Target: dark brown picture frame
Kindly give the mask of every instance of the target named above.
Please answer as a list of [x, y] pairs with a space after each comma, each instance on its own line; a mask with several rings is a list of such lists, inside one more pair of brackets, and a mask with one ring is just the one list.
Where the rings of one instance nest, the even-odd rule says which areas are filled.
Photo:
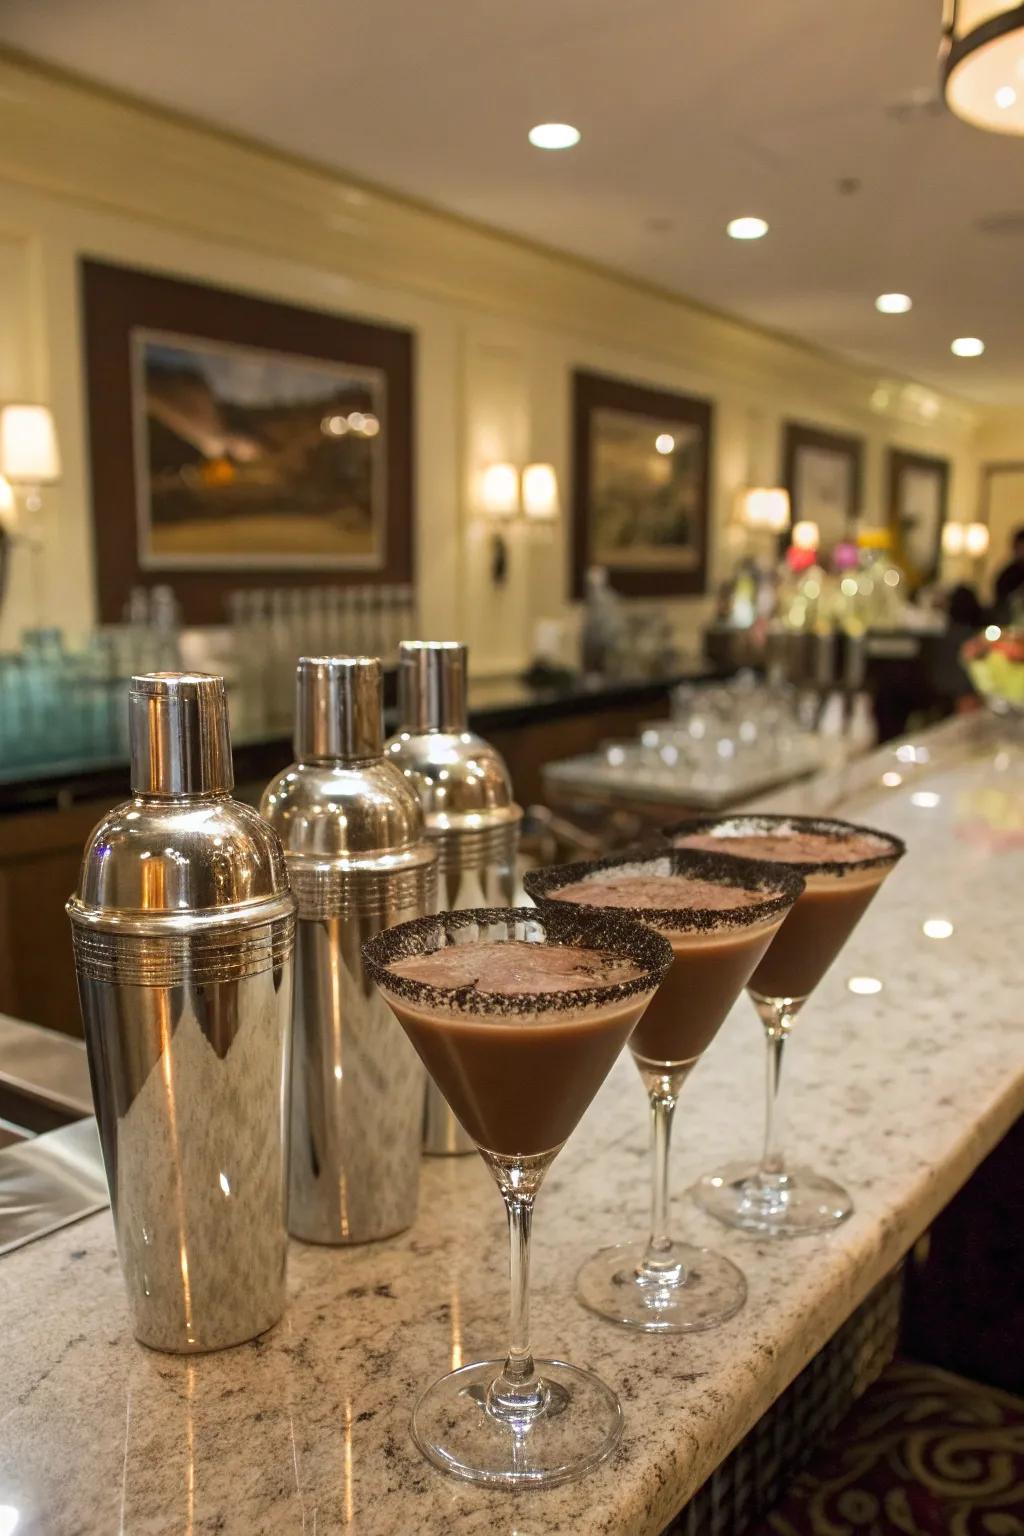
[[[887, 516], [894, 556], [905, 571], [912, 587], [918, 586], [934, 578], [940, 566], [942, 529], [948, 515], [949, 499], [950, 462], [943, 458], [890, 447], [888, 451], [888, 503]], [[939, 506], [932, 548], [924, 562], [914, 560], [905, 543], [904, 532], [904, 506], [902, 480], [908, 470], [934, 475], [937, 483]]]
[[[844, 517], [845, 523], [844, 534], [852, 536], [857, 516], [861, 509], [864, 443], [860, 437], [838, 433], [802, 422], [786, 421], [783, 430], [783, 466], [784, 484], [790, 496], [791, 518], [793, 523], [803, 520], [818, 520], [814, 508], [801, 508], [797, 491], [798, 479], [798, 456], [805, 450], [816, 450], [843, 456], [851, 463], [852, 471], [849, 482], [849, 495]], [[788, 534], [783, 541], [788, 543]]]
[[666, 568], [617, 568], [609, 563], [609, 579], [617, 592], [632, 596], [679, 596], [701, 594], [707, 591], [711, 458], [714, 412], [712, 402], [583, 370], [574, 370], [572, 383], [573, 433], [572, 557], [571, 564], [572, 594], [575, 599], [585, 595], [586, 570], [593, 561], [591, 553], [592, 463], [594, 412], [603, 408], [698, 428], [701, 434], [699, 453], [700, 482], [698, 516], [700, 542], [695, 567], [685, 570]]
[[[131, 587], [168, 583], [176, 591], [186, 623], [201, 624], [223, 621], [225, 596], [230, 589], [353, 583], [409, 583], [414, 576], [413, 415], [414, 336], [410, 331], [256, 297], [165, 275], [83, 258], [80, 267], [98, 609], [101, 622], [120, 621]], [[140, 563], [133, 419], [132, 334], [140, 330], [172, 333], [306, 358], [380, 370], [386, 381], [388, 420], [384, 443], [384, 557], [376, 567], [343, 567], [311, 557], [308, 567], [189, 569]]]

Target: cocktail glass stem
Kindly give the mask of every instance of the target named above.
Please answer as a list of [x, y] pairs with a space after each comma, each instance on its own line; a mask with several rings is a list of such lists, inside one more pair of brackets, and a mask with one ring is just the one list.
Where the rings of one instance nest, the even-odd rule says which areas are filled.
[[789, 1035], [805, 999], [769, 998], [750, 993], [765, 1030], [767, 1048], [766, 1071], [766, 1114], [763, 1153], [757, 1176], [758, 1184], [766, 1194], [783, 1195], [787, 1182], [784, 1152], [784, 1110], [782, 1070]]
[[651, 1140], [652, 1186], [650, 1234], [639, 1269], [639, 1279], [664, 1284], [683, 1284], [686, 1278], [685, 1267], [674, 1250], [670, 1230], [670, 1179], [669, 1168], [672, 1127], [680, 1090], [694, 1063], [671, 1066], [649, 1062], [642, 1058], [634, 1057], [648, 1093], [651, 1112]]
[[535, 1198], [545, 1174], [559, 1148], [531, 1157], [511, 1158], [480, 1150], [502, 1193], [507, 1212], [510, 1246], [510, 1308], [509, 1345], [502, 1372], [492, 1382], [487, 1394], [487, 1411], [514, 1425], [524, 1425], [548, 1406], [549, 1390], [536, 1372], [529, 1341], [529, 1279], [532, 1220]]

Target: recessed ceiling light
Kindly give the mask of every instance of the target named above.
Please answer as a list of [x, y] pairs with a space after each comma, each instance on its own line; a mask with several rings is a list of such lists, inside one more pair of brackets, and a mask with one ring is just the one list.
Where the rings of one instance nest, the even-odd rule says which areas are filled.
[[932, 918], [925, 921], [922, 925], [922, 930], [925, 936], [934, 939], [944, 939], [950, 937], [954, 932], [954, 926], [949, 920], [942, 918]]
[[581, 139], [580, 131], [570, 124], [553, 122], [539, 124], [530, 129], [528, 135], [529, 142], [534, 146], [542, 149], [553, 150], [567, 149], [576, 145]]
[[671, 454], [675, 448], [675, 439], [670, 433], [662, 433], [657, 435], [655, 442], [655, 447], [658, 453], [664, 455]]
[[867, 996], [876, 995], [883, 990], [883, 982], [878, 978], [867, 976], [853, 976], [848, 979], [847, 984], [848, 990], [857, 995]]
[[895, 292], [880, 294], [875, 301], [876, 310], [884, 314], [902, 314], [908, 312], [912, 307], [912, 299], [907, 295], [902, 293]]
[[1013, 87], [1008, 85], [1005, 85], [996, 90], [994, 97], [995, 103], [997, 107], [1003, 110], [1007, 110], [1015, 105], [1017, 98], [1017, 94]]
[[752, 216], [745, 216], [732, 219], [727, 225], [726, 232], [731, 238], [739, 240], [754, 240], [759, 239], [766, 235], [769, 229], [768, 223], [763, 218]]
[[972, 337], [958, 337], [951, 342], [951, 352], [958, 357], [976, 357], [982, 355], [985, 350], [985, 344], [980, 338]]

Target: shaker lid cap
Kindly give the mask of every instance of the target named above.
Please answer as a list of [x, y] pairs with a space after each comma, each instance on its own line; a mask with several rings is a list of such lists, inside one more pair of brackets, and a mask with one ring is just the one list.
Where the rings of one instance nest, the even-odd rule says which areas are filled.
[[165, 797], [197, 796], [231, 792], [234, 782], [224, 677], [195, 672], [159, 672], [132, 676], [129, 691], [129, 727], [132, 793]]
[[399, 714], [399, 729], [416, 733], [428, 731], [455, 732], [465, 730], [467, 723], [467, 692], [468, 652], [465, 644], [454, 641], [403, 641], [399, 647], [398, 698]]
[[379, 658], [364, 656], [309, 656], [300, 658], [296, 670], [296, 706], [295, 751], [299, 762], [359, 762], [379, 757], [383, 754], [382, 674]]

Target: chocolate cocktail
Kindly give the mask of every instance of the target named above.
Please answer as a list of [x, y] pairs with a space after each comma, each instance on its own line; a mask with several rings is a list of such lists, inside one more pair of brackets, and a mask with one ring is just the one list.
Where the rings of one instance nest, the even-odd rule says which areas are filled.
[[507, 1356], [461, 1367], [427, 1389], [414, 1409], [412, 1434], [423, 1452], [438, 1467], [470, 1481], [508, 1487], [552, 1485], [579, 1476], [612, 1452], [622, 1433], [622, 1413], [616, 1396], [597, 1376], [562, 1362], [532, 1359], [528, 1335], [529, 1236], [534, 1200], [547, 1169], [584, 1112], [673, 961], [668, 942], [642, 926], [569, 910], [549, 914], [530, 909], [469, 909], [423, 918], [386, 931], [363, 947], [369, 970], [453, 1111], [475, 1142], [506, 1203], [511, 1243], [511, 1341]]
[[827, 1230], [844, 1220], [854, 1208], [849, 1194], [838, 1183], [805, 1167], [788, 1167], [783, 1156], [779, 1095], [784, 1047], [798, 1015], [905, 849], [902, 841], [885, 833], [829, 818], [757, 814], [690, 820], [666, 831], [674, 849], [714, 851], [774, 862], [776, 867], [794, 870], [803, 875], [806, 887], [749, 980], [748, 990], [766, 1032], [768, 1045], [767, 1120], [763, 1155], [757, 1167], [737, 1162], [704, 1177], [693, 1191], [699, 1205], [728, 1225], [771, 1235], [792, 1235]]
[[578, 1275], [578, 1295], [585, 1305], [616, 1322], [653, 1332], [684, 1332], [712, 1327], [738, 1312], [747, 1295], [743, 1274], [723, 1256], [672, 1238], [669, 1231], [668, 1163], [672, 1119], [681, 1086], [712, 1039], [804, 887], [799, 875], [775, 867], [711, 854], [664, 852], [630, 855], [528, 872], [525, 887], [546, 912], [568, 905], [574, 911], [622, 915], [642, 922], [667, 937], [673, 952], [672, 968], [629, 1039], [630, 1049], [648, 1094], [651, 1110], [653, 1178], [649, 1240], [606, 1247], [587, 1261]]

